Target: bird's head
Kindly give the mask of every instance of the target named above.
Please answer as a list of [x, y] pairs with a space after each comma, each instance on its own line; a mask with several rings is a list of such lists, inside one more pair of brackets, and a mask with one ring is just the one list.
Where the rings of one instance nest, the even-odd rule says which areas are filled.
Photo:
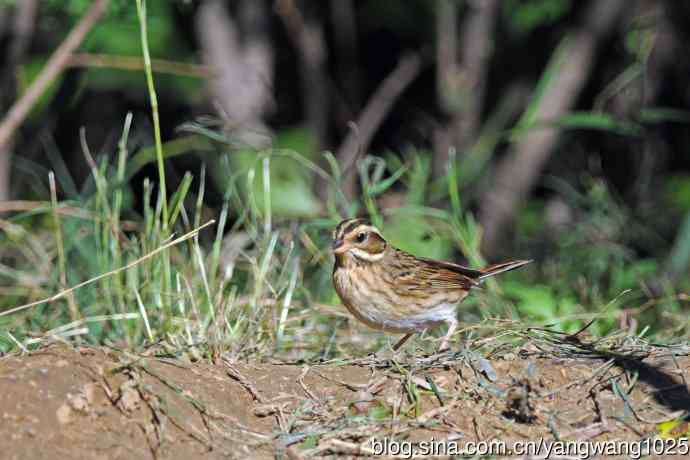
[[374, 262], [383, 258], [387, 244], [380, 231], [366, 220], [359, 218], [354, 219], [347, 219], [339, 223], [334, 230], [333, 235], [332, 250], [337, 258], [351, 256], [363, 261]]

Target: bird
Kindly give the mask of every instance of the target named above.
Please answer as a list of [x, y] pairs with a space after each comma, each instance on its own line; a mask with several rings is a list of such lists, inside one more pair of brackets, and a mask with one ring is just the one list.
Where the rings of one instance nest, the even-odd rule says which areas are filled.
[[332, 275], [332, 281], [336, 292], [342, 303], [357, 320], [374, 329], [389, 333], [401, 333], [406, 334], [392, 347], [395, 352], [414, 334], [446, 324], [448, 328], [439, 347], [439, 352], [447, 350], [450, 340], [458, 325], [457, 316], [457, 307], [472, 289], [479, 287], [487, 278], [521, 267], [531, 262], [531, 260], [511, 260], [478, 269], [474, 269], [451, 262], [418, 257], [397, 248], [388, 243], [380, 231], [365, 218], [352, 218], [341, 221], [334, 229], [331, 249], [335, 257]]

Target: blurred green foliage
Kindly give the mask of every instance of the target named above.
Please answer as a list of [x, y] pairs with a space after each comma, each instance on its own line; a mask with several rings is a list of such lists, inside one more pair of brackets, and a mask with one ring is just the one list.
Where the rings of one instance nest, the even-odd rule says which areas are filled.
[[690, 175], [682, 175], [678, 174], [672, 176], [667, 179], [665, 189], [665, 200], [669, 207], [678, 212], [690, 212]]
[[[330, 284], [331, 258], [327, 255], [331, 230], [341, 217], [332, 203], [319, 203], [312, 186], [315, 161], [312, 136], [302, 127], [285, 131], [275, 139], [275, 148], [255, 152], [223, 144], [231, 173], [221, 217], [223, 223], [212, 244], [220, 251], [223, 224], [232, 234], [247, 232], [251, 241], [228, 279], [224, 277], [215, 248], [206, 249], [207, 277], [213, 280], [208, 294], [194, 253], [179, 247], [172, 255], [174, 272], [191, 284], [191, 299], [207, 313], [240, 295], [247, 304], [224, 318], [229, 323], [224, 348], [250, 333], [256, 340], [271, 341], [276, 329], [274, 309], [258, 306], [263, 299], [274, 299], [278, 306], [289, 289], [293, 300], [303, 305], [338, 303]], [[544, 216], [546, 206], [536, 198], [519, 213], [515, 258], [521, 256], [536, 239], [546, 251], [537, 264], [503, 275], [496, 286], [477, 292], [460, 308], [460, 320], [472, 322], [497, 316], [573, 333], [595, 318], [588, 331], [600, 336], [616, 329], [629, 309], [644, 308], [636, 329], [652, 334], [662, 333], [670, 318], [682, 311], [670, 290], [657, 300], [648, 293], [661, 267], [657, 259], [636, 257], [631, 246], [640, 236], [630, 229], [640, 228], [631, 212], [615, 198], [602, 180], [585, 181], [584, 193], [562, 193], [572, 210], [567, 231], [553, 232]], [[476, 253], [481, 230], [450, 186], [440, 201], [453, 204], [446, 208], [430, 207], [429, 153], [415, 152], [415, 156], [388, 154], [388, 161], [366, 156], [359, 170], [368, 174], [368, 186], [351, 208], [379, 219], [385, 236], [395, 245], [421, 256], [479, 263], [481, 256]], [[68, 286], [112, 269], [160, 245], [160, 203], [153, 201], [150, 186], [145, 191], [144, 215], [138, 218], [134, 209], [120, 208], [118, 212], [141, 219], [142, 228], [119, 248], [108, 224], [86, 225], [81, 219], [62, 218], [68, 261], [67, 280]], [[155, 308], [156, 319], [150, 319], [158, 334], [185, 334], [176, 305], [184, 291], [160, 294], [161, 263], [154, 260], [122, 277], [76, 292], [76, 300], [85, 318], [135, 314], [133, 292], [140, 292], [148, 308]], [[120, 189], [115, 169], [102, 162], [96, 177], [104, 186], [86, 188], [87, 193], [74, 196], [70, 204], [104, 217], [101, 222], [109, 222], [116, 194], [127, 191], [119, 206], [132, 206], [128, 189]], [[66, 311], [46, 304], [27, 315], [0, 318], [0, 326], [23, 338], [28, 331], [47, 331], [70, 321]], [[309, 344], [319, 350], [336, 333], [340, 319], [326, 314], [310, 314], [309, 319], [280, 330], [284, 347], [309, 331]], [[147, 337], [138, 321], [105, 321], [89, 323], [89, 338], [95, 342], [124, 340], [135, 346]], [[13, 216], [19, 233], [6, 233], [0, 240], [5, 251], [51, 233], [51, 219], [31, 220], [34, 235], [19, 230], [31, 215]], [[184, 180], [171, 202], [184, 208], [177, 228], [201, 210], [195, 203], [204, 191]], [[0, 267], [0, 277], [19, 287], [26, 284], [33, 264], [18, 258], [11, 272]], [[60, 290], [57, 267], [50, 266], [46, 278], [39, 282], [48, 293]], [[20, 289], [17, 295], [3, 297], [8, 307], [25, 298]], [[193, 327], [201, 341], [209, 319]], [[476, 184], [462, 184], [459, 196]], [[291, 273], [301, 280], [290, 289]], [[12, 343], [0, 338], [0, 347], [7, 349]], [[447, 183], [458, 186], [453, 173]], [[42, 248], [43, 243], [31, 242], [30, 247]], [[337, 194], [329, 193], [327, 200], [337, 200]], [[43, 251], [53, 252], [52, 242]]]
[[[83, 52], [109, 55], [115, 57], [141, 57], [141, 48], [136, 10], [130, 0], [112, 0], [110, 4], [107, 14], [89, 34], [79, 50]], [[147, 4], [150, 53], [157, 59], [167, 59], [177, 62], [195, 62], [196, 57], [185, 41], [180, 39], [172, 15], [171, 0], [147, 0]], [[40, 28], [53, 35], [57, 42], [66, 35], [91, 5], [92, 0], [76, 0], [64, 1], [46, 0], [42, 5], [43, 17], [51, 18], [38, 24]], [[143, 73], [127, 70], [91, 67], [81, 77], [81, 89], [89, 87], [96, 90], [114, 89], [135, 93], [144, 92]], [[202, 93], [205, 83], [203, 79], [181, 75], [162, 74], [157, 76], [156, 81], [160, 92], [174, 93], [179, 98], [194, 102]], [[26, 89], [42, 69], [49, 56], [32, 54], [27, 62], [23, 65], [20, 82], [22, 91]], [[54, 97], [65, 75], [60, 75], [42, 95], [32, 112], [34, 116], [40, 115]], [[181, 6], [191, 8], [190, 2], [178, 1]], [[77, 92], [72, 95], [72, 100], [78, 100], [81, 94]]]
[[557, 21], [570, 11], [572, 4], [572, 0], [507, 0], [505, 3], [505, 16], [509, 21], [512, 29], [519, 35], [526, 35], [539, 26], [546, 25]]
[[[246, 177], [240, 180], [245, 194], [250, 194], [255, 197], [258, 209], [263, 210], [268, 204], [275, 216], [290, 218], [305, 218], [317, 216], [322, 208], [313, 191], [314, 174], [298, 159], [313, 160], [316, 141], [309, 131], [303, 128], [283, 129], [274, 139], [273, 148], [261, 154], [249, 149], [232, 153], [229, 157], [231, 171], [239, 171], [239, 175]], [[264, 168], [268, 168], [268, 174], [264, 174]], [[268, 189], [268, 196], [264, 193]], [[251, 171], [250, 177], [246, 175]]]
[[[84, 14], [93, 3], [93, 0], [41, 0], [42, 7], [52, 14], [62, 14], [74, 17], [78, 17]], [[128, 0], [111, 0], [108, 7], [107, 16], [136, 21], [137, 14], [132, 1]], [[147, 0], [146, 4], [150, 15], [155, 15], [162, 11], [168, 10], [168, 6], [173, 3], [186, 4], [191, 3], [187, 0]]]

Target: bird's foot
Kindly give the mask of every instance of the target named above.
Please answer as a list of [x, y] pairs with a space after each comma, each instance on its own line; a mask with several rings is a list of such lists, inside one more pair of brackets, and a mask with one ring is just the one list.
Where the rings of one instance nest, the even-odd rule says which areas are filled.
[[399, 361], [402, 356], [401, 352], [392, 349], [387, 345], [372, 355], [376, 361]]
[[402, 358], [403, 354], [401, 349], [403, 345], [414, 333], [409, 333], [402, 337], [396, 344], [391, 347], [388, 343], [373, 355], [378, 360], [382, 361], [391, 360], [399, 360]]
[[444, 336], [438, 349], [438, 353], [443, 353], [448, 351], [449, 349], [450, 342], [454, 333], [457, 328], [457, 321], [453, 320], [454, 321], [448, 321], [449, 326], [447, 332]]
[[413, 331], [412, 333], [408, 333], [399, 340], [392, 348], [395, 352], [396, 351], [400, 350], [403, 345], [414, 335]]

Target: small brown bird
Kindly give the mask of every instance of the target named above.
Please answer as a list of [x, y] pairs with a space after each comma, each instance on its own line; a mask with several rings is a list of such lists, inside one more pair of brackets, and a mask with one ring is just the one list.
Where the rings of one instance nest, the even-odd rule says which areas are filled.
[[333, 234], [332, 249], [335, 255], [335, 261], [332, 278], [335, 289], [342, 302], [355, 317], [369, 327], [387, 332], [407, 334], [392, 348], [396, 351], [415, 333], [447, 323], [448, 330], [441, 343], [439, 351], [445, 350], [457, 326], [456, 307], [468, 294], [471, 289], [478, 286], [487, 278], [525, 265], [530, 260], [513, 260], [476, 270], [453, 263], [417, 257], [396, 248], [387, 243], [379, 230], [364, 219], [347, 219], [338, 224]]

